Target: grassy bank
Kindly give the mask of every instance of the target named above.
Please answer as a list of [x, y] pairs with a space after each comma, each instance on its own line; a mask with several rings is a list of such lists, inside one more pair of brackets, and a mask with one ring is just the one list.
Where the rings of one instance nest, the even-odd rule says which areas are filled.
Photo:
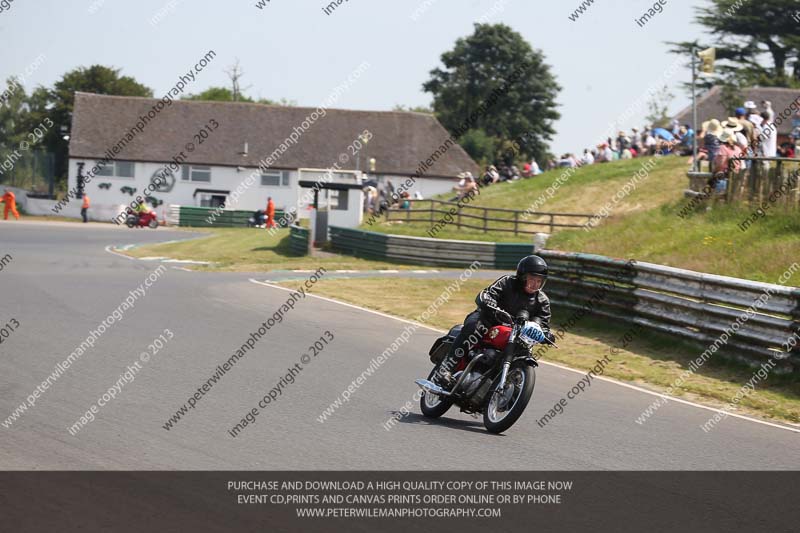
[[[681, 268], [760, 281], [773, 282], [795, 261], [800, 261], [800, 213], [775, 207], [744, 231], [738, 226], [752, 215], [753, 207], [715, 203], [708, 209], [706, 203], [682, 219], [679, 214], [688, 201], [683, 194], [687, 186], [687, 158], [669, 157], [623, 161], [580, 168], [562, 184], [540, 209], [546, 211], [598, 214], [608, 203], [609, 215], [588, 231], [582, 228], [557, 230], [547, 242], [547, 248], [566, 251], [575, 251], [657, 263]], [[543, 195], [547, 196], [547, 190], [565, 171], [554, 170], [532, 179], [495, 185], [482, 190], [470, 206], [525, 209]], [[451, 223], [437, 234], [437, 238], [503, 242], [532, 242], [531, 236], [515, 236], [511, 234], [458, 228]], [[403, 235], [428, 236], [431, 222], [413, 223], [382, 221], [362, 229]], [[650, 168], [645, 177], [639, 179], [632, 191], [613, 202], [612, 199], [643, 165]], [[800, 286], [800, 279], [790, 283]]]
[[[703, 209], [683, 219], [677, 215], [685, 204], [683, 199], [648, 212], [609, 218], [605, 223], [589, 231], [567, 231], [556, 234], [548, 242], [548, 249], [572, 250], [624, 258], [629, 258], [693, 270], [773, 283], [793, 263], [800, 260], [800, 213], [777, 210], [769, 211], [766, 217], [757, 221], [744, 232], [737, 226], [750, 215], [751, 210], [743, 206], [714, 205], [710, 211]], [[790, 285], [800, 286], [800, 279], [790, 280]]]
[[348, 256], [327, 253], [323, 253], [318, 257], [299, 257], [293, 254], [289, 246], [289, 229], [278, 230], [274, 235], [263, 229], [245, 228], [218, 228], [210, 229], [192, 228], [191, 231], [208, 234], [204, 237], [175, 243], [149, 245], [130, 249], [127, 253], [135, 257], [161, 256], [184, 260], [207, 261], [215, 264], [211, 266], [198, 268], [216, 270], [252, 272], [287, 269], [315, 269], [321, 266], [330, 269], [388, 269], [419, 268], [411, 266], [403, 267], [384, 262], [364, 260]]
[[[634, 335], [632, 341], [617, 353], [610, 355], [611, 362], [606, 368], [604, 375], [661, 392], [665, 391], [688, 368], [689, 362], [697, 358], [704, 348], [678, 340], [674, 337], [643, 330]], [[323, 279], [314, 287], [314, 293], [370, 308], [397, 316], [415, 320], [448, 285], [448, 280], [430, 279], [396, 280], [393, 291], [385, 292], [386, 279]], [[612, 347], [622, 347], [621, 338], [631, 329], [627, 327], [611, 325], [607, 322], [585, 318], [559, 342], [559, 349], [549, 349], [541, 359], [588, 371], [598, 360], [609, 354]], [[723, 361], [711, 360], [690, 376], [675, 394], [683, 398], [716, 407], [725, 407], [753, 374], [754, 370]], [[769, 379], [760, 383], [757, 390], [742, 400], [736, 412], [800, 424], [800, 377], [770, 375]], [[488, 283], [478, 280], [470, 280], [426, 323], [430, 326], [445, 329], [461, 322], [467, 313], [474, 309], [474, 296]], [[554, 309], [554, 323], [569, 320], [570, 311]]]
[[[614, 215], [648, 211], [680, 197], [687, 184], [686, 175], [687, 159], [669, 156], [657, 158], [648, 158], [593, 165], [578, 169], [571, 175], [564, 169], [553, 170], [536, 177], [512, 182], [499, 183], [483, 189], [468, 205], [478, 207], [511, 209], [524, 211], [534, 204], [539, 204], [538, 211], [551, 212], [594, 214], [646, 165], [650, 169], [646, 178], [641, 179], [636, 189], [614, 206]], [[477, 229], [457, 228], [455, 224], [451, 224], [436, 234], [436, 238], [477, 240], [501, 242], [529, 242], [532, 237], [502, 232], [483, 232]], [[428, 232], [432, 225], [431, 221], [410, 223], [380, 219], [375, 223], [362, 225], [362, 229], [379, 232], [429, 237]], [[549, 231], [546, 226], [530, 225], [520, 225], [521, 229], [532, 231]], [[565, 219], [556, 219], [563, 223], [583, 223], [585, 219]], [[548, 222], [549, 218], [530, 217], [533, 222]], [[560, 184], [551, 195], [548, 191], [557, 180]], [[507, 224], [490, 223], [489, 227], [512, 227]], [[442, 200], [452, 198], [453, 194], [449, 193], [436, 198]], [[464, 213], [477, 214], [467, 208]], [[442, 215], [436, 215], [435, 220], [441, 219]], [[476, 220], [471, 223], [480, 225]]]

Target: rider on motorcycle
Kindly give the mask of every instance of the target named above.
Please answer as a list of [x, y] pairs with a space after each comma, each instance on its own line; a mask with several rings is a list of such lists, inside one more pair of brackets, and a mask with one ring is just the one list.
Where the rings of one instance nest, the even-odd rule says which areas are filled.
[[441, 365], [444, 372], [438, 374], [444, 383], [448, 383], [452, 377], [449, 372], [463, 355], [474, 347], [469, 341], [474, 332], [482, 326], [479, 331], [484, 331], [496, 325], [513, 323], [513, 318], [523, 309], [527, 310], [531, 321], [538, 323], [547, 339], [552, 342], [555, 338], [550, 331], [550, 321], [551, 315], [549, 299], [542, 290], [548, 275], [548, 268], [545, 260], [535, 254], [524, 258], [518, 263], [516, 274], [503, 276], [478, 294], [476, 298], [477, 309], [466, 317], [462, 328]]
[[150, 212], [150, 210], [145, 204], [143, 200], [141, 200], [134, 205], [133, 211], [139, 216]]

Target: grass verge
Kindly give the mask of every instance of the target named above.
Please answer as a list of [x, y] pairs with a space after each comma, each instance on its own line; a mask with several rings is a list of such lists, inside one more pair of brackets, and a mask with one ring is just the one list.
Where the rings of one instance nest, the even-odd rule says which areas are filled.
[[175, 243], [159, 244], [137, 247], [126, 252], [133, 257], [163, 256], [175, 259], [213, 262], [214, 265], [207, 267], [193, 267], [203, 270], [215, 270], [252, 272], [288, 269], [316, 269], [322, 266], [328, 269], [351, 269], [358, 270], [381, 269], [405, 269], [420, 268], [413, 266], [400, 266], [389, 263], [359, 259], [354, 257], [328, 253], [321, 253], [319, 257], [295, 256], [289, 248], [289, 229], [280, 230], [271, 235], [266, 230], [250, 228], [190, 228], [194, 232], [204, 233], [208, 236]]
[[[685, 218], [680, 218], [678, 214], [686, 201], [672, 203], [651, 211], [610, 218], [601, 225], [589, 231], [573, 230], [557, 233], [548, 241], [547, 248], [562, 250], [572, 250], [650, 262], [693, 270], [773, 283], [781, 276], [794, 261], [800, 260], [800, 218], [799, 213], [775, 208], [743, 232], [738, 226], [753, 212], [748, 207], [714, 204], [709, 211], [702, 209]], [[800, 279], [790, 283], [797, 286]]]
[[[702, 352], [704, 348], [663, 334], [643, 330], [623, 349], [620, 340], [631, 328], [585, 317], [559, 343], [559, 349], [550, 349], [543, 355], [542, 360], [560, 363], [576, 369], [589, 371], [604, 356], [609, 355], [611, 362], [606, 368], [604, 376], [639, 385], [657, 392], [665, 392]], [[392, 281], [393, 291], [386, 291], [386, 279], [369, 278], [365, 279], [323, 279], [315, 285], [314, 293], [401, 317], [415, 320], [429, 306], [451, 281], [440, 279], [398, 279]], [[717, 408], [725, 408], [753, 374], [753, 370], [727, 361], [710, 360], [689, 377], [674, 394], [682, 398]], [[770, 375], [767, 379], [759, 383], [756, 390], [742, 399], [735, 413], [800, 424], [800, 378], [796, 376]], [[425, 325], [447, 330], [474, 309], [474, 296], [488, 284], [480, 280], [468, 280]], [[554, 323], [569, 319], [570, 311], [555, 308]], [[617, 347], [619, 353], [611, 354], [610, 349]], [[283, 283], [289, 288], [293, 283]]]

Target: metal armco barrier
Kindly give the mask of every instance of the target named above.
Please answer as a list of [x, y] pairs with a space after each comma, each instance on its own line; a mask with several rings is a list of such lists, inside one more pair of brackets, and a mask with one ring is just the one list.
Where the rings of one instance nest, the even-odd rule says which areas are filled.
[[[785, 353], [782, 347], [800, 328], [800, 289], [791, 287], [702, 273], [643, 262], [630, 262], [589, 254], [543, 251], [541, 254], [552, 268], [546, 291], [555, 304], [575, 309], [590, 309], [591, 313], [627, 323], [634, 323], [700, 343], [713, 351], [749, 364], [760, 364], [774, 358], [782, 371], [797, 371], [800, 367], [800, 350], [796, 347]], [[726, 330], [731, 330], [738, 318], [741, 322], [724, 343], [719, 340]], [[761, 307], [745, 312], [757, 303]], [[763, 297], [763, 306], [758, 300]]]
[[[800, 367], [800, 342], [786, 353], [782, 347], [800, 328], [800, 289], [792, 287], [708, 274], [643, 262], [629, 262], [597, 255], [543, 250], [538, 253], [547, 260], [550, 270], [547, 292], [556, 308], [562, 307], [612, 319], [616, 322], [640, 324], [652, 329], [699, 343], [703, 348], [697, 355], [714, 344], [713, 353], [753, 365], [759, 365], [773, 358], [778, 364], [774, 371], [797, 371]], [[484, 268], [512, 270], [520, 258], [533, 252], [532, 245], [458, 241], [391, 235], [337, 227], [330, 227], [331, 243], [335, 251], [365, 258], [431, 266], [465, 267], [478, 259]], [[741, 316], [740, 323], [725, 342], [718, 340]], [[746, 312], [761, 297], [768, 294], [760, 308]], [[800, 281], [800, 271], [795, 274]]]

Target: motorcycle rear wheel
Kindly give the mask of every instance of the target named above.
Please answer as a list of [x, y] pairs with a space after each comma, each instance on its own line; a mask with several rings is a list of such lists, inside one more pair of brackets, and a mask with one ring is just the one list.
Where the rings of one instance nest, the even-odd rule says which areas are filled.
[[[429, 418], [439, 418], [449, 410], [452, 405], [452, 401], [425, 391], [420, 399], [420, 408], [423, 415]], [[432, 380], [440, 366], [441, 365], [436, 365], [430, 373], [427, 380]]]
[[[502, 396], [492, 392], [487, 399], [483, 412], [484, 424], [487, 430], [491, 433], [499, 434], [510, 428], [519, 418], [527, 407], [533, 392], [535, 384], [535, 373], [534, 368], [523, 362], [517, 362], [512, 364], [509, 370], [506, 382], [506, 390], [510, 392], [508, 399], [504, 402]], [[493, 382], [490, 390], [494, 391], [500, 380], [500, 375]], [[513, 386], [513, 390], [508, 389]]]

